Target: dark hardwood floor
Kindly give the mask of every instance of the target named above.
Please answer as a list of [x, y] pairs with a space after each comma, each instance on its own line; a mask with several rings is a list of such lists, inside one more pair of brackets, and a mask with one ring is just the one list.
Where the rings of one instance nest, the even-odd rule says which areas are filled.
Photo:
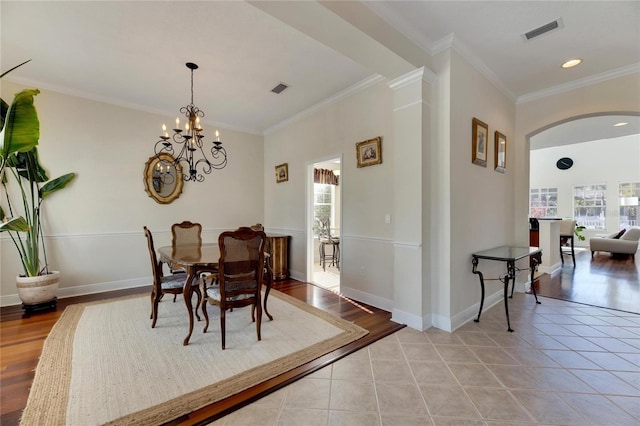
[[640, 313], [640, 260], [624, 255], [613, 256], [609, 253], [597, 252], [592, 260], [590, 250], [576, 250], [576, 266], [574, 267], [570, 256], [565, 256], [564, 264], [561, 270], [551, 275], [544, 274], [536, 282], [536, 290], [539, 295], [595, 306], [636, 313]]
[[[21, 412], [25, 405], [43, 344], [49, 332], [66, 307], [72, 304], [118, 297], [131, 294], [149, 294], [150, 287], [126, 290], [64, 299], [60, 299], [56, 311], [25, 316], [19, 306], [1, 308], [0, 323], [0, 368], [0, 425], [18, 425]], [[371, 332], [366, 337], [280, 376], [225, 400], [192, 413], [170, 424], [206, 424], [212, 420], [223, 416], [318, 369], [403, 327], [390, 321], [390, 313], [362, 304], [357, 303], [310, 284], [291, 280], [275, 283], [273, 288], [360, 325]], [[640, 262], [627, 258], [616, 258], [606, 254], [597, 254], [592, 261], [589, 251], [578, 251], [575, 269], [570, 257], [566, 257], [562, 270], [551, 275], [542, 275], [535, 283], [539, 295], [597, 306], [632, 312], [640, 312]]]
[[[0, 323], [0, 368], [0, 425], [7, 426], [19, 424], [20, 415], [26, 404], [35, 369], [45, 340], [49, 332], [66, 307], [73, 304], [106, 299], [134, 294], [150, 294], [151, 288], [143, 288], [134, 289], [63, 299], [58, 300], [57, 310], [25, 316], [20, 306], [1, 308]], [[391, 313], [349, 300], [332, 292], [307, 283], [291, 280], [274, 283], [273, 288], [354, 323], [368, 330], [369, 334], [363, 338], [282, 375], [170, 423], [187, 425], [206, 424], [215, 419], [223, 416], [337, 360], [405, 326], [390, 321]]]

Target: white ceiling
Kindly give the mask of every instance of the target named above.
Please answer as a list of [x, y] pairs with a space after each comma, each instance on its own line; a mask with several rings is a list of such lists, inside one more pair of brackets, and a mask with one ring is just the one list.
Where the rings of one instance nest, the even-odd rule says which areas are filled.
[[[37, 87], [122, 105], [175, 117], [180, 107], [189, 103], [189, 72], [184, 64], [193, 61], [201, 67], [194, 73], [194, 103], [206, 113], [205, 123], [259, 134], [380, 74], [388, 77], [393, 70], [428, 65], [432, 55], [452, 45], [514, 100], [522, 101], [552, 91], [638, 70], [640, 62], [640, 1], [477, 1], [463, 2], [429, 1], [302, 2], [144, 1], [47, 1], [4, 1], [0, 2], [1, 26], [1, 70], [6, 70], [27, 59], [33, 60], [5, 78]], [[563, 28], [526, 42], [521, 34], [561, 17]], [[562, 70], [559, 65], [566, 59], [578, 56], [585, 62], [572, 70]], [[278, 96], [269, 90], [282, 81], [291, 87]], [[397, 60], [385, 52], [384, 45], [404, 54]]]

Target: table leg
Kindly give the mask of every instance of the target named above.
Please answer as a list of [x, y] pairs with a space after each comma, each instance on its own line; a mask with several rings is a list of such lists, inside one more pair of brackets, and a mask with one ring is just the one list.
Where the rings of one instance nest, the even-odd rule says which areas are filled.
[[536, 266], [540, 263], [541, 263], [541, 259], [537, 256], [540, 256], [541, 258], [541, 254], [534, 256], [531, 260], [532, 265], [531, 268], [531, 288], [535, 298], [537, 304], [541, 304], [542, 303], [538, 300], [535, 288], [534, 281], [534, 274]]
[[273, 272], [271, 267], [268, 261], [267, 262], [267, 280], [265, 295], [263, 304], [265, 313], [270, 320], [273, 320], [273, 316], [269, 313], [267, 305], [267, 303], [269, 295], [273, 281]]
[[480, 280], [481, 288], [481, 297], [480, 306], [477, 318], [473, 321], [478, 322], [479, 322], [480, 317], [483, 307], [484, 300], [485, 296], [485, 291], [483, 275], [480, 271], [477, 270], [479, 259], [475, 257], [473, 257], [472, 264], [473, 264], [473, 268], [472, 272], [478, 275]]
[[184, 287], [183, 292], [183, 296], [189, 317], [189, 331], [183, 342], [183, 346], [187, 346], [190, 338], [192, 334], [194, 322], [194, 315], [191, 300], [193, 292], [192, 283], [195, 277], [196, 273], [195, 268], [189, 267], [187, 272], [187, 276]]
[[505, 276], [504, 287], [504, 298], [505, 310], [509, 332], [515, 331], [511, 328], [510, 323], [509, 313], [508, 306], [508, 293], [509, 279], [513, 280], [513, 285], [515, 285], [515, 262], [511, 261], [507, 261], [507, 275]]

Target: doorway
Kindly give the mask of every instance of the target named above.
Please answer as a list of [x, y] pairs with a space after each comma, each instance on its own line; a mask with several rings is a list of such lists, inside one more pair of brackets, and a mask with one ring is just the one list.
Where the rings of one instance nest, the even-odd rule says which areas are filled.
[[334, 157], [311, 164], [308, 171], [308, 210], [309, 214], [307, 223], [308, 255], [308, 262], [307, 269], [309, 277], [308, 281], [323, 288], [340, 293], [340, 281], [341, 257], [340, 253], [341, 221], [341, 157]]

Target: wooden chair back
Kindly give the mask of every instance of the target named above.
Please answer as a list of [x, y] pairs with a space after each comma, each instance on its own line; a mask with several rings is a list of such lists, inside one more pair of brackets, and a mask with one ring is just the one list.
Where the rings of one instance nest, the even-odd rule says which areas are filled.
[[197, 223], [193, 223], [189, 221], [185, 221], [173, 224], [171, 228], [172, 232], [172, 245], [185, 244], [196, 244], [200, 245], [202, 242], [201, 232], [202, 234], [202, 228], [201, 224]]
[[[220, 251], [220, 256], [218, 264], [218, 285], [206, 288], [206, 296], [210, 303], [219, 306], [220, 310], [221, 337], [222, 349], [225, 349], [225, 327], [226, 311], [233, 308], [253, 305], [252, 316], [256, 323], [257, 339], [261, 341], [261, 321], [262, 315], [261, 292], [264, 270], [264, 249], [266, 238], [264, 231], [255, 231], [248, 227], [242, 227], [234, 231], [229, 231], [221, 233], [218, 240]], [[205, 333], [208, 327], [209, 321], [205, 303], [203, 303], [203, 312], [206, 318]], [[256, 309], [257, 315], [253, 316]]]
[[163, 275], [162, 272], [162, 265], [158, 262], [156, 253], [154, 245], [153, 237], [151, 232], [145, 225], [143, 228], [147, 241], [148, 245], [148, 249], [151, 262], [153, 275], [154, 287], [159, 284]]

